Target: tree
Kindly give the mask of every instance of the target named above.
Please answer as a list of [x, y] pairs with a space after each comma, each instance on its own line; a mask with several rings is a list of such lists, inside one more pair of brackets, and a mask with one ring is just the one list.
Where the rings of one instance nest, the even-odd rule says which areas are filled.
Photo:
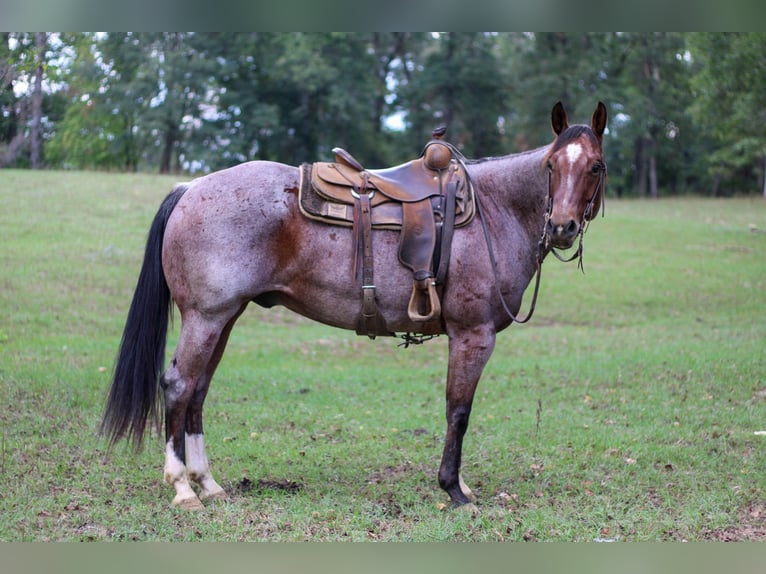
[[34, 77], [32, 91], [31, 121], [30, 154], [31, 167], [34, 169], [40, 169], [42, 165], [41, 149], [42, 145], [42, 141], [43, 95], [43, 81], [46, 59], [46, 50], [48, 41], [47, 34], [43, 32], [37, 32], [35, 35], [35, 56]]
[[697, 121], [709, 131], [716, 144], [716, 149], [708, 155], [708, 165], [713, 177], [713, 194], [718, 195], [723, 179], [745, 188], [758, 186], [766, 199], [766, 72], [766, 33], [698, 33], [691, 35], [689, 43], [692, 57], [701, 64], [692, 82], [694, 88], [695, 102], [691, 109]]
[[217, 38], [218, 71], [215, 101], [217, 113], [204, 128], [206, 144], [221, 151], [216, 158], [210, 157], [210, 166], [214, 167], [257, 158], [297, 163], [320, 158], [331, 159], [334, 146], [345, 147], [370, 166], [382, 165], [393, 159], [393, 136], [382, 129], [383, 119], [392, 107], [388, 100], [389, 78], [398, 71], [411, 43], [410, 34], [384, 33], [302, 33], [282, 34], [262, 32]]
[[122, 170], [135, 171], [139, 168], [141, 144], [137, 141], [139, 120], [142, 103], [150, 98], [151, 86], [138, 87], [134, 75], [143, 58], [137, 39], [128, 34], [101, 37], [90, 33], [75, 33], [62, 36], [62, 40], [72, 51], [72, 60], [62, 73], [62, 81], [66, 83], [67, 108], [47, 146], [46, 154], [50, 164], [61, 168]]
[[213, 169], [252, 159], [279, 160], [289, 162], [305, 161], [317, 152], [318, 144], [318, 103], [326, 88], [332, 82], [330, 61], [320, 57], [319, 49], [322, 45], [309, 35], [258, 32], [217, 37], [219, 67], [215, 100], [216, 112], [210, 119], [203, 139], [209, 147], [218, 151], [218, 157], [208, 157], [206, 162]]
[[51, 81], [59, 72], [56, 64], [61, 48], [57, 34], [35, 33], [0, 33], [1, 44], [0, 49], [0, 113], [0, 166], [13, 165], [38, 169], [44, 165], [44, 142], [50, 138], [53, 129], [63, 113], [63, 101], [58, 87]]
[[406, 106], [410, 140], [413, 148], [420, 148], [431, 136], [432, 130], [442, 124], [447, 126], [447, 139], [458, 145], [467, 156], [484, 156], [502, 153], [504, 149], [501, 126], [503, 116], [507, 109], [506, 96], [506, 81], [498, 58], [496, 38], [493, 34], [449, 32], [431, 37], [423, 42], [420, 63], [414, 67], [407, 84], [402, 87], [401, 97]]
[[2, 113], [0, 120], [2, 127], [2, 140], [0, 144], [0, 166], [16, 165], [22, 163], [28, 165], [29, 159], [29, 143], [28, 120], [30, 113], [30, 101], [27, 90], [23, 92], [20, 86], [29, 85], [30, 73], [33, 69], [34, 51], [31, 35], [26, 33], [6, 33], [2, 33], [2, 67], [0, 73], [3, 88], [0, 92], [0, 105], [2, 105]]
[[[630, 124], [626, 132], [631, 135], [634, 148], [634, 185], [642, 197], [659, 198], [660, 172], [667, 166], [676, 162], [681, 152], [679, 128], [683, 123], [689, 98], [688, 80], [690, 76], [685, 58], [685, 42], [682, 34], [658, 32], [649, 34], [623, 34], [625, 50], [620, 64], [624, 71], [621, 87], [625, 96], [625, 105], [630, 111]], [[670, 183], [668, 170], [665, 170], [666, 186]], [[678, 172], [677, 165], [672, 171]]]
[[173, 32], [158, 33], [143, 33], [139, 35], [143, 53], [148, 57], [141, 69], [153, 87], [153, 96], [144, 109], [146, 126], [159, 152], [159, 173], [168, 173], [181, 170], [181, 158], [184, 154], [184, 145], [191, 139], [201, 122], [202, 110], [207, 101], [210, 78], [215, 61], [207, 49], [205, 34]]
[[19, 136], [19, 112], [18, 99], [14, 91], [14, 82], [17, 76], [17, 72], [14, 62], [14, 51], [10, 48], [11, 33], [3, 31], [0, 35], [0, 167], [14, 163], [21, 138]]
[[[418, 153], [439, 124], [448, 124], [447, 139], [459, 145], [467, 156], [480, 157], [528, 149], [551, 141], [549, 116], [552, 105], [562, 99], [572, 119], [585, 122], [598, 99], [607, 103], [610, 115], [606, 151], [611, 191], [651, 197], [711, 187], [714, 194], [757, 188], [766, 195], [766, 73], [766, 34], [674, 33], [236, 33], [0, 33], [0, 166], [86, 168], [118, 170], [209, 171], [256, 158], [294, 163], [333, 158], [332, 147], [345, 147], [371, 168], [403, 162]], [[404, 119], [403, 129], [392, 129], [387, 119], [395, 115]]]
[[75, 58], [68, 71], [69, 108], [50, 146], [53, 158], [62, 166], [136, 170], [143, 166], [155, 165], [162, 174], [181, 170], [187, 145], [195, 138], [208, 97], [214, 59], [208, 53], [204, 35], [177, 33], [110, 33], [106, 35], [74, 35], [71, 40], [75, 53]]
[[551, 109], [558, 100], [563, 102], [571, 118], [588, 118], [599, 99], [612, 104], [614, 99], [609, 94], [609, 86], [615, 79], [607, 75], [611, 48], [606, 34], [584, 33], [511, 33], [500, 35], [503, 58], [507, 71], [508, 106], [506, 130], [511, 136], [515, 149], [524, 150], [551, 142], [552, 135], [549, 121]]

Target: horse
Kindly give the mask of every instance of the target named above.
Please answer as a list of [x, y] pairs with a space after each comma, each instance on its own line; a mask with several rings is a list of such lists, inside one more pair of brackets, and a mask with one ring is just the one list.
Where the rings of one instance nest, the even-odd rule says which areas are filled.
[[[165, 198], [150, 226], [142, 265], [130, 305], [99, 430], [111, 446], [123, 437], [139, 449], [150, 421], [160, 435], [164, 413], [165, 447], [164, 480], [176, 490], [172, 505], [186, 509], [204, 509], [203, 502], [227, 496], [211, 473], [203, 436], [203, 403], [235, 322], [251, 302], [266, 308], [280, 305], [310, 319], [342, 329], [354, 329], [363, 305], [363, 294], [349, 276], [348, 267], [330, 262], [347, 261], [353, 249], [353, 230], [308, 219], [298, 207], [299, 167], [266, 161], [251, 161], [178, 184]], [[473, 506], [477, 499], [460, 475], [462, 447], [479, 378], [492, 353], [498, 333], [517, 321], [523, 294], [536, 274], [535, 301], [543, 259], [552, 251], [571, 248], [579, 235], [579, 249], [569, 260], [582, 255], [582, 237], [587, 226], [602, 205], [606, 167], [601, 146], [608, 116], [605, 105], [599, 101], [589, 124], [569, 125], [565, 108], [559, 101], [551, 111], [552, 143], [536, 149], [499, 157], [465, 160], [465, 167], [475, 192], [478, 216], [453, 234], [448, 272], [441, 288], [440, 319], [434, 334], [448, 336], [448, 364], [446, 376], [446, 432], [437, 483], [449, 495], [452, 507]], [[378, 310], [392, 332], [419, 333], [420, 326], [406, 313], [411, 278], [396, 258], [398, 231], [375, 228], [372, 245]], [[174, 303], [180, 313], [181, 325], [177, 347], [165, 369], [165, 344]]]

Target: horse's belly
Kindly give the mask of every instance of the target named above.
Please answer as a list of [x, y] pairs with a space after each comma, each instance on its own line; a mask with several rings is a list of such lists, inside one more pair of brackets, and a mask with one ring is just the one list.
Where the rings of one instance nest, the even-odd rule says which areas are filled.
[[[361, 262], [356, 253], [352, 230], [307, 221], [307, 235], [297, 247], [285, 269], [277, 271], [280, 287], [266, 298], [269, 302], [282, 305], [302, 315], [325, 324], [345, 329], [356, 329], [362, 309], [362, 280], [357, 269]], [[390, 231], [374, 231], [373, 236], [373, 281], [377, 308], [383, 316], [389, 330], [399, 332], [417, 330], [417, 326], [408, 319], [406, 310], [412, 287], [412, 275], [398, 261], [398, 234]]]

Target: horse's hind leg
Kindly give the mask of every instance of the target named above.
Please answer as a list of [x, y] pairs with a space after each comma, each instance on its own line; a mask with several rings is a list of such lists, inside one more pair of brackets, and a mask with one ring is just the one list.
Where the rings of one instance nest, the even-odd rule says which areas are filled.
[[165, 434], [166, 438], [165, 453], [164, 478], [166, 482], [175, 488], [176, 494], [173, 500], [173, 505], [188, 509], [197, 509], [202, 508], [202, 504], [189, 483], [186, 467], [186, 446], [185, 433], [186, 413], [189, 402], [194, 391], [195, 378], [184, 374], [185, 370], [179, 367], [184, 365], [178, 361], [178, 349], [176, 355], [172, 360], [162, 379], [165, 403]]
[[[231, 315], [210, 319], [197, 312], [189, 312], [183, 316], [179, 342], [172, 360], [163, 377], [162, 383], [165, 401], [166, 453], [164, 472], [165, 480], [177, 490], [172, 504], [187, 509], [202, 509], [201, 502], [189, 483], [189, 477], [202, 481], [202, 495], [218, 495], [222, 490], [210, 475], [202, 437], [201, 417], [202, 405], [214, 371], [223, 352], [222, 347], [230, 329]], [[191, 468], [187, 470], [187, 443], [190, 448], [190, 458]]]
[[198, 383], [187, 410], [186, 423], [186, 457], [188, 477], [200, 486], [199, 499], [204, 500], [211, 500], [225, 497], [225, 491], [214, 479], [210, 470], [209, 463], [205, 450], [203, 434], [202, 412], [205, 399], [214, 373], [223, 355], [231, 331], [236, 321], [245, 307], [243, 307], [228, 323], [221, 334], [217, 345], [204, 376]]

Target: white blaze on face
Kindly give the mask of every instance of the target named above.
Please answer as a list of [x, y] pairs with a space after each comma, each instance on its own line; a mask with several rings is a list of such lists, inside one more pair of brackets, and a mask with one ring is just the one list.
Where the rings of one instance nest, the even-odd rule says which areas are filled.
[[574, 165], [581, 156], [584, 151], [580, 143], [570, 143], [566, 148], [566, 156], [569, 162], [569, 170], [566, 181], [566, 199], [568, 200], [573, 198], [574, 187], [575, 183], [573, 175], [574, 171]]
[[578, 143], [572, 143], [567, 146], [566, 150], [567, 158], [569, 159], [570, 165], [574, 164], [579, 157], [582, 153], [582, 146]]

